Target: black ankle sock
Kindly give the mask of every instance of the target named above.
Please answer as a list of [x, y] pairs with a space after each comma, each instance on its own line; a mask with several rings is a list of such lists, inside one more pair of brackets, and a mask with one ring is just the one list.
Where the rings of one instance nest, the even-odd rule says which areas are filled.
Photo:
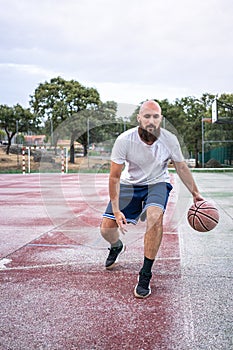
[[111, 244], [111, 248], [118, 248], [122, 246], [123, 244], [121, 240], [120, 239], [115, 243]]
[[147, 273], [151, 273], [152, 266], [154, 262], [154, 258], [153, 260], [149, 259], [146, 257], [144, 257], [144, 262], [143, 266], [141, 270], [141, 272]]

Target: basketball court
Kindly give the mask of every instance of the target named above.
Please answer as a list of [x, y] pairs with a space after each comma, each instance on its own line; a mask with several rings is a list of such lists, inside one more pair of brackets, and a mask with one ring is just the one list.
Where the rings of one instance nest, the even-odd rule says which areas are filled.
[[143, 235], [145, 224], [140, 221], [137, 226], [129, 225], [124, 240], [128, 248], [114, 271], [106, 271], [104, 267], [108, 246], [100, 236], [99, 229], [102, 214], [108, 200], [108, 174], [54, 174], [0, 175], [1, 208], [0, 261], [1, 297], [0, 348], [4, 350], [45, 349], [59, 350], [128, 349], [148, 350], [153, 349], [233, 349], [233, 302], [232, 298], [233, 246], [232, 240], [233, 228], [233, 198], [232, 187], [233, 173], [193, 173], [204, 198], [214, 201], [219, 211], [221, 221], [213, 231], [206, 233], [195, 232], [187, 223], [186, 214], [191, 202], [190, 195], [174, 174], [170, 175], [174, 187], [165, 216], [163, 242], [156, 262], [153, 267], [152, 294], [148, 299], [140, 300], [134, 298], [133, 291], [143, 259]]

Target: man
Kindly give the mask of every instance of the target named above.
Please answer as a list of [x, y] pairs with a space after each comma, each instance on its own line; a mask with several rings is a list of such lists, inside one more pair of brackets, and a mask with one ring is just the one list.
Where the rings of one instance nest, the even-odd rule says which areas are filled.
[[142, 221], [146, 217], [146, 231], [144, 237], [144, 261], [138, 277], [138, 282], [134, 290], [135, 297], [142, 298], [146, 298], [151, 294], [150, 281], [152, 274], [151, 270], [162, 239], [163, 225], [163, 216], [172, 186], [171, 186], [167, 167], [168, 161], [172, 160], [178, 174], [181, 179], [191, 193], [195, 202], [203, 199], [200, 195], [191, 173], [183, 158], [179, 143], [175, 135], [160, 127], [162, 119], [161, 109], [158, 103], [152, 100], [143, 103], [137, 116], [139, 126], [126, 131], [117, 138], [113, 147], [111, 158], [111, 166], [109, 180], [109, 191], [110, 201], [103, 216], [101, 227], [101, 234], [111, 245], [109, 254], [105, 265], [108, 270], [112, 269], [117, 261], [120, 254], [124, 253], [125, 247], [119, 237], [119, 229], [123, 234], [127, 231], [125, 227], [127, 223], [131, 223], [136, 224], [141, 216]]

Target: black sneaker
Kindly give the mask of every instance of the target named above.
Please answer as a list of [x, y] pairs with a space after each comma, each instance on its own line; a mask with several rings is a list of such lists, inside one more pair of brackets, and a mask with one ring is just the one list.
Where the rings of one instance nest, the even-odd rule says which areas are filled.
[[151, 293], [150, 282], [152, 275], [151, 273], [147, 273], [143, 272], [140, 271], [138, 278], [138, 283], [135, 287], [134, 292], [135, 297], [140, 298], [144, 298], [148, 297]]
[[110, 251], [105, 264], [106, 269], [110, 269], [109, 270], [113, 268], [117, 262], [118, 261], [118, 257], [122, 254], [123, 254], [126, 248], [126, 247], [123, 243], [122, 246], [118, 247], [108, 248]]

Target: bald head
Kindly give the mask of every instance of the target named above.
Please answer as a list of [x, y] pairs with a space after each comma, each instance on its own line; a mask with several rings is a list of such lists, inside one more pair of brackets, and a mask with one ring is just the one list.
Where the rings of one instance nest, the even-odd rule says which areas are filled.
[[157, 140], [160, 134], [160, 126], [162, 119], [161, 108], [159, 104], [153, 100], [148, 100], [150, 101], [145, 101], [141, 106], [139, 112], [137, 116], [137, 120], [139, 124], [139, 134], [142, 140], [148, 144], [151, 144]]
[[153, 100], [147, 100], [149, 101], [145, 101], [141, 106], [139, 110], [139, 114], [143, 114], [145, 110], [156, 110], [160, 115], [161, 113], [161, 108], [159, 104]]

